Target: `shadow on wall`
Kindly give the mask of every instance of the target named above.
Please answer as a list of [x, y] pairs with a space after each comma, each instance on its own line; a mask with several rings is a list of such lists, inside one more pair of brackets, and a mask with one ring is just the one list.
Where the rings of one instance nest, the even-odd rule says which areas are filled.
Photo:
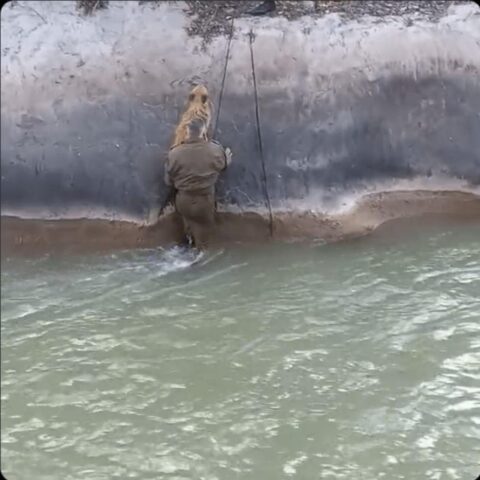
[[[339, 92], [332, 104], [316, 102], [309, 103], [308, 114], [278, 100], [282, 93], [270, 88], [267, 93], [260, 88], [260, 117], [267, 176], [267, 188], [275, 207], [287, 199], [301, 199], [316, 190], [344, 191], [365, 188], [371, 183], [386, 180], [443, 175], [468, 181], [473, 187], [480, 184], [480, 118], [480, 86], [463, 78], [430, 77], [417, 80], [406, 77], [396, 76], [371, 82], [359, 90], [369, 93]], [[242, 99], [227, 95], [227, 107], [221, 117], [220, 140], [234, 149], [236, 158], [219, 189], [219, 196], [223, 202], [241, 207], [266, 203], [258, 194], [262, 192], [259, 150], [255, 127], [253, 98]]]
[[[465, 80], [430, 77], [416, 81], [405, 76], [374, 81], [366, 87], [372, 93], [362, 96], [340, 92], [332, 105], [318, 103], [309, 105], [308, 113], [295, 111], [293, 105], [279, 102], [280, 93], [271, 87], [263, 92], [260, 84], [259, 109], [267, 180], [266, 186], [274, 207], [289, 199], [302, 199], [315, 190], [344, 191], [366, 187], [373, 182], [440, 174], [467, 180], [473, 185], [480, 184], [480, 89]], [[72, 205], [99, 205], [111, 212], [121, 212], [143, 219], [162, 202], [166, 191], [163, 181], [163, 159], [167, 148], [157, 143], [158, 125], [172, 128], [177, 119], [173, 115], [168, 119], [139, 103], [119, 99], [99, 106], [87, 105], [64, 122], [9, 126], [7, 122], [2, 122], [2, 138], [16, 141], [2, 141], [2, 205], [21, 210], [40, 205], [52, 214], [61, 216]], [[234, 161], [218, 184], [218, 202], [245, 210], [267, 207], [257, 133], [253, 92], [240, 96], [231, 94], [226, 83], [217, 138], [234, 151]], [[109, 122], [108, 131], [98, 127], [110, 119], [130, 117], [129, 122]], [[83, 137], [78, 139], [79, 128]]]

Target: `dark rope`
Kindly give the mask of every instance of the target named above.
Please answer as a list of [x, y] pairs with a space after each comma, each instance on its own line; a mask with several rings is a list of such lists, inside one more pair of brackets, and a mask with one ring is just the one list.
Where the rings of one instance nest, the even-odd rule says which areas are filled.
[[254, 36], [252, 31], [250, 31], [249, 36], [249, 40], [252, 71], [254, 91], [255, 105], [255, 109], [257, 136], [260, 154], [260, 157], [262, 164], [263, 182], [266, 200], [269, 213], [269, 223], [270, 235], [273, 236], [273, 216], [271, 206], [271, 202], [268, 189], [267, 182], [267, 176], [266, 171], [262, 137], [261, 132], [259, 110], [258, 101], [258, 97], [253, 50], [253, 42]]
[[216, 116], [215, 125], [213, 133], [212, 138], [214, 138], [217, 130], [220, 113], [221, 105], [223, 97], [223, 94], [226, 76], [229, 58], [230, 53], [230, 49], [233, 35], [234, 27], [234, 18], [232, 18], [229, 38], [227, 46], [223, 74], [219, 95], [217, 112]]

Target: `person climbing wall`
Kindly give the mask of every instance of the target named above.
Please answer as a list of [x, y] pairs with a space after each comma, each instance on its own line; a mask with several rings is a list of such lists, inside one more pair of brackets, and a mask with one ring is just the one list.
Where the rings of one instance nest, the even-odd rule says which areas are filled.
[[215, 227], [215, 185], [220, 172], [226, 169], [231, 162], [232, 154], [229, 148], [224, 149], [218, 142], [206, 140], [206, 123], [202, 120], [197, 118], [191, 120], [187, 125], [187, 138], [183, 143], [170, 149], [165, 167], [165, 183], [169, 186], [173, 185], [176, 190], [175, 206], [183, 221], [185, 236], [191, 237], [193, 245], [199, 249], [207, 248], [212, 238]]

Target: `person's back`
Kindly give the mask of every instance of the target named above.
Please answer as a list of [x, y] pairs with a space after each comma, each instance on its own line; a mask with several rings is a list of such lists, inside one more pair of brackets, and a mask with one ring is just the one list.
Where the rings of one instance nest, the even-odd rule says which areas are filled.
[[213, 192], [219, 173], [227, 167], [227, 160], [224, 149], [220, 145], [210, 141], [206, 141], [202, 139], [196, 139], [173, 148], [169, 153], [168, 158], [168, 173], [172, 181], [174, 186], [178, 191], [203, 192]]
[[206, 247], [210, 238], [215, 225], [215, 184], [221, 171], [227, 167], [231, 160], [231, 153], [229, 149], [224, 150], [220, 144], [204, 140], [205, 134], [205, 125], [201, 121], [193, 120], [188, 126], [188, 141], [173, 148], [169, 152], [165, 168], [165, 182], [169, 185], [173, 185], [177, 191], [175, 202], [176, 208], [182, 217], [186, 234], [192, 236], [195, 246], [202, 248]]

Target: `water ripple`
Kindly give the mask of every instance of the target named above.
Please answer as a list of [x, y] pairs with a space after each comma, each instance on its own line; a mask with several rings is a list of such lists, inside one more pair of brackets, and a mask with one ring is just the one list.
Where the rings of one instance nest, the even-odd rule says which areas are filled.
[[450, 233], [443, 228], [426, 230], [399, 241], [382, 238], [306, 249], [290, 246], [233, 250], [199, 258], [180, 249], [123, 252], [113, 255], [68, 258], [8, 259], [2, 267], [2, 469], [9, 478], [106, 478], [172, 479], [271, 478], [406, 478], [410, 479], [475, 478], [480, 430], [480, 274], [477, 227]]

